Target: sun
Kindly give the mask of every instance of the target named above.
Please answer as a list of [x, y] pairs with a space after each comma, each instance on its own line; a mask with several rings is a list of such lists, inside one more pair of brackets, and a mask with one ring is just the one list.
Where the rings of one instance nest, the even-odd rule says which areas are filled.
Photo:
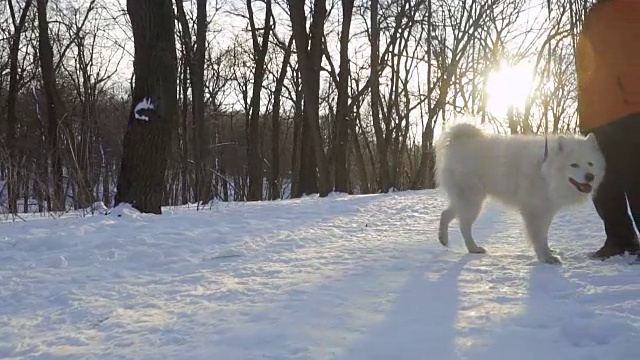
[[486, 111], [497, 117], [503, 117], [507, 115], [510, 109], [518, 110], [522, 110], [534, 84], [533, 73], [534, 68], [532, 64], [526, 62], [522, 62], [514, 65], [503, 64], [488, 75], [486, 87], [487, 103]]

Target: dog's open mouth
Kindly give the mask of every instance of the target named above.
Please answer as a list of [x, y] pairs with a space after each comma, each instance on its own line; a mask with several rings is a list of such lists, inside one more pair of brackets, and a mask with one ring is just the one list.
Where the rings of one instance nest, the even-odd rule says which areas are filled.
[[588, 183], [582, 183], [578, 182], [572, 178], [570, 176], [569, 178], [569, 182], [579, 191], [583, 193], [590, 193], [592, 189], [592, 186]]

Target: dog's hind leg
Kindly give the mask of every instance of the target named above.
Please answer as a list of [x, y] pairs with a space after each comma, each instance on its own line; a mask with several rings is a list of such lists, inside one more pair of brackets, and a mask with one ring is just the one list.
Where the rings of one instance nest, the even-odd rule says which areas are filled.
[[484, 201], [484, 194], [466, 194], [463, 201], [457, 201], [454, 207], [458, 218], [460, 230], [466, 246], [470, 254], [471, 253], [486, 253], [485, 249], [477, 245], [474, 240], [472, 234], [472, 226], [479, 215]]
[[448, 233], [448, 228], [451, 221], [455, 218], [456, 214], [452, 206], [450, 204], [441, 214], [439, 227], [438, 238], [440, 243], [444, 246], [448, 246], [449, 242]]
[[548, 244], [548, 233], [553, 217], [548, 212], [540, 211], [523, 211], [522, 213], [528, 237], [532, 244], [537, 257], [540, 262], [551, 264], [561, 264], [561, 260], [555, 255], [553, 253]]

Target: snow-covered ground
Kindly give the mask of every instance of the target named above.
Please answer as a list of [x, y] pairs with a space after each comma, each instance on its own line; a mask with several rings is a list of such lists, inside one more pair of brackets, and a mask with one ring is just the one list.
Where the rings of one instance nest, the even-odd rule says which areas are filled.
[[466, 255], [455, 220], [451, 228], [452, 249], [444, 249], [436, 240], [437, 219], [445, 203], [439, 191], [420, 191], [368, 196], [337, 196], [272, 202], [223, 204], [201, 212], [186, 208], [166, 209], [164, 215], [139, 215], [121, 208], [109, 215], [55, 219], [39, 218], [0, 224], [0, 359], [242, 359], [431, 360], [466, 359], [499, 360], [640, 359], [640, 266], [629, 266], [622, 257], [602, 262], [587, 259], [587, 253], [602, 245], [603, 229], [590, 204], [564, 213], [552, 225], [552, 246], [561, 252], [563, 266], [540, 265], [524, 240], [519, 217], [491, 203], [474, 228], [478, 243], [489, 251], [484, 255]]

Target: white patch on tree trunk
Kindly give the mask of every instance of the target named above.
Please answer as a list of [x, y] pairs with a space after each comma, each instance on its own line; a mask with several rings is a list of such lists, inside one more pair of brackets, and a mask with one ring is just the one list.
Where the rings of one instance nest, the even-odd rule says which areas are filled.
[[150, 110], [155, 109], [155, 107], [150, 98], [144, 98], [142, 101], [137, 104], [134, 110], [134, 115], [137, 120], [139, 120], [147, 122], [149, 121], [149, 117], [145, 115], [140, 114], [139, 112], [143, 110]]

